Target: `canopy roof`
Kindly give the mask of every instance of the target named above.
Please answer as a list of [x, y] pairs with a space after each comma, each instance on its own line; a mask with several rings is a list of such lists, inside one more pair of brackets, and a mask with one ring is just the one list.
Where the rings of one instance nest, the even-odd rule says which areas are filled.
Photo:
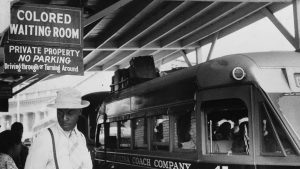
[[[246, 1], [238, 0], [23, 0], [20, 2], [39, 4], [49, 4], [69, 6], [82, 7], [84, 12], [84, 67], [85, 71], [94, 70], [105, 71], [129, 67], [129, 60], [133, 57], [147, 55], [153, 55], [156, 64], [166, 63], [194, 50], [199, 47], [205, 45], [234, 32], [264, 17], [273, 18], [273, 13], [293, 3], [291, 0], [250, 0]], [[14, 87], [22, 83], [26, 83], [31, 85], [50, 76], [44, 75], [9, 75], [2, 72], [0, 79], [3, 83], [9, 83]], [[287, 33], [283, 35], [295, 46], [297, 45], [295, 39]], [[13, 93], [15, 94], [26, 88], [26, 86]], [[1, 60], [3, 60], [4, 55], [2, 50]], [[295, 5], [300, 1], [295, 1]]]

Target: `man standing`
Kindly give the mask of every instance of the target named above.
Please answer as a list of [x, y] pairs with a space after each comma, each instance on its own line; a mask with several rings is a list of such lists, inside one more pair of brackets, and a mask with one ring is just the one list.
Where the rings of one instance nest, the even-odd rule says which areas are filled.
[[57, 96], [54, 104], [49, 104], [48, 107], [57, 108], [57, 117], [58, 123], [51, 127], [47, 130], [42, 131], [33, 142], [30, 148], [28, 156], [25, 165], [25, 169], [88, 169], [92, 169], [92, 163], [91, 159], [90, 154], [86, 146], [86, 141], [84, 135], [77, 129], [76, 124], [81, 113], [81, 109], [85, 107], [89, 106], [89, 102], [81, 99], [81, 95], [79, 91], [71, 88], [67, 88], [57, 92]]
[[22, 144], [23, 128], [23, 124], [19, 122], [16, 122], [12, 124], [11, 128], [11, 132], [12, 132], [14, 136], [17, 140], [20, 145], [20, 154], [15, 156], [14, 160], [18, 168], [19, 169], [24, 169], [26, 158], [28, 154], [28, 148], [24, 145]]

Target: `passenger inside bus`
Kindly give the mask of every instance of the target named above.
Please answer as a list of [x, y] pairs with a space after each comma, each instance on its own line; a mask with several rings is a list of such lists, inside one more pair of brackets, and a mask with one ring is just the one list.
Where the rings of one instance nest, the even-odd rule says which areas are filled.
[[147, 137], [147, 119], [143, 117], [141, 118], [134, 119], [133, 127], [134, 135], [134, 148], [137, 149], [146, 149], [148, 144]]
[[242, 100], [238, 99], [227, 99], [223, 100], [209, 101], [203, 105], [207, 120], [207, 152], [209, 153], [228, 154], [226, 155], [243, 153], [244, 154], [248, 153], [249, 146], [248, 145], [249, 140], [248, 133], [248, 117], [247, 108], [245, 104]]
[[158, 142], [164, 142], [163, 137], [163, 123], [162, 122], [158, 123], [158, 121], [154, 130], [155, 135], [154, 133], [155, 138], [154, 136], [155, 139], [154, 140]]
[[273, 133], [271, 130], [270, 126], [265, 118], [264, 120], [263, 118], [262, 123], [263, 128], [262, 132], [263, 148], [263, 152], [280, 152], [280, 149], [278, 143], [277, 143]]
[[233, 153], [245, 153], [249, 154], [249, 144], [248, 127], [248, 121], [245, 121], [238, 125], [237, 127], [237, 131], [236, 129], [233, 133], [233, 138], [232, 149], [231, 149]]
[[192, 136], [196, 135], [195, 134], [193, 130], [190, 130], [189, 135], [190, 135], [190, 139], [188, 141], [184, 142], [181, 143], [181, 148], [184, 149], [196, 149], [195, 141]]
[[215, 139], [214, 143], [216, 147], [216, 149], [215, 151], [219, 153], [231, 153], [231, 149], [233, 141], [232, 140], [231, 124], [227, 121], [222, 123], [216, 132], [215, 136], [216, 140]]
[[196, 131], [195, 133], [196, 127], [196, 122], [195, 115], [195, 111], [193, 111], [193, 107], [186, 107], [186, 109], [185, 110], [181, 110], [181, 112], [176, 112], [174, 113], [176, 118], [176, 131], [175, 135], [177, 139], [177, 148], [182, 149], [192, 149], [192, 150], [196, 149], [195, 141]]
[[266, 106], [266, 104], [261, 104], [260, 107], [261, 114], [261, 118], [262, 146], [262, 152], [264, 153], [271, 154], [290, 155], [295, 154], [295, 150], [288, 136], [283, 127], [278, 121], [275, 116], [270, 112], [272, 112], [269, 107]]
[[161, 150], [168, 151], [169, 147], [169, 116], [167, 115], [160, 115], [158, 116], [154, 116], [154, 123], [155, 125], [153, 129], [153, 150]]
[[120, 148], [125, 148], [129, 149], [131, 145], [131, 121], [129, 120], [124, 120], [120, 122]]

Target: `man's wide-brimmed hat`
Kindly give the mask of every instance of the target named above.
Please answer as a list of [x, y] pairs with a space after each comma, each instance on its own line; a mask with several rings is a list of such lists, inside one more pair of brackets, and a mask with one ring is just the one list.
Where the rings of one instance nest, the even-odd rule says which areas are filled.
[[66, 109], [78, 109], [83, 108], [89, 106], [90, 102], [85, 100], [83, 100], [82, 101], [81, 94], [78, 90], [71, 88], [64, 88], [64, 89], [57, 91], [57, 96], [56, 98], [52, 104], [48, 104], [47, 107], [57, 108]]

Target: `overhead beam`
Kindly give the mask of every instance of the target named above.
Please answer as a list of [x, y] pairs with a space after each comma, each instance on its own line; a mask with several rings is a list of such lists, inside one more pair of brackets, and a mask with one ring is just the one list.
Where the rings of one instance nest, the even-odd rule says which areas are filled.
[[84, 26], [85, 27], [93, 23], [94, 22], [95, 22], [105, 16], [117, 10], [121, 7], [127, 4], [132, 1], [134, 0], [119, 0], [119, 1], [108, 7], [95, 14], [88, 18], [89, 19], [84, 20], [83, 24]]
[[[130, 4], [130, 5], [125, 7], [129, 8], [124, 10], [128, 12], [126, 14], [124, 13], [118, 14], [115, 19], [114, 17], [114, 22], [110, 23], [108, 27], [106, 27], [99, 37], [101, 36], [101, 39], [93, 46], [97, 46], [97, 48], [100, 48], [104, 46], [107, 42], [111, 40], [116, 33], [121, 29], [125, 27], [130, 21], [135, 19], [135, 18], [143, 9], [152, 4], [151, 1], [147, 0], [148, 1], [136, 1], [137, 3]], [[109, 58], [105, 58], [114, 52], [110, 51], [110, 52], [105, 51], [104, 54], [102, 51], [94, 50], [84, 57], [85, 70], [89, 70], [90, 69], [99, 62], [105, 59]], [[100, 57], [97, 56], [102, 56]]]
[[[163, 64], [167, 63], [178, 58], [182, 56], [181, 51], [173, 51], [175, 52], [170, 52], [169, 54], [171, 53], [171, 55], [164, 55], [168, 57], [163, 57], [163, 59], [157, 59], [162, 57], [161, 56], [160, 54], [162, 53], [157, 54], [153, 56], [155, 61], [155, 63], [160, 62]], [[184, 52], [188, 53], [193, 52], [193, 50], [187, 50]], [[171, 56], [173, 57], [170, 57]]]
[[190, 22], [196, 18], [204, 13], [212, 7], [215, 6], [215, 3], [197, 3], [195, 4], [190, 2], [186, 8], [188, 9], [183, 13], [181, 13], [175, 16], [174, 16], [166, 22], [167, 24], [161, 25], [155, 29], [150, 32], [142, 38], [138, 40], [141, 46], [145, 46], [160, 38], [178, 28], [181, 26]]
[[[219, 32], [219, 39], [220, 39], [243, 28], [248, 26], [253, 23], [265, 17], [265, 16], [261, 11], [257, 11], [257, 12], [231, 25], [220, 31]], [[276, 11], [280, 10], [289, 5], [285, 3], [281, 3], [279, 4], [275, 4], [267, 7], [270, 9], [272, 8], [273, 14], [275, 10]], [[210, 35], [210, 36], [203, 39], [197, 42], [197, 44], [201, 44], [201, 46], [203, 46], [209, 44], [214, 39], [213, 35]]]
[[93, 54], [88, 54], [87, 56], [93, 55], [93, 57], [85, 57], [84, 60], [84, 70], [87, 71], [91, 69], [98, 64], [96, 64], [96, 63], [104, 59], [105, 59], [105, 57], [114, 52], [112, 51], [101, 51], [95, 50], [91, 52]]
[[[292, 0], [247, 0], [247, 2], [292, 2]], [[190, 1], [202, 1], [200, 2], [204, 1], [208, 1], [221, 2], [245, 2], [245, 0], [187, 0]], [[186, 0], [167, 0], [170, 1], [188, 1]]]
[[[120, 59], [123, 59], [127, 57], [123, 55], [122, 56], [124, 57], [118, 57], [119, 51], [124, 49], [125, 48], [131, 48], [131, 46], [138, 46], [134, 44], [136, 42], [132, 42], [135, 38], [152, 27], [153, 24], [153, 26], [163, 21], [165, 17], [166, 16], [178, 7], [181, 3], [172, 3], [172, 4], [162, 10], [154, 15], [154, 17], [151, 17], [151, 19], [140, 18], [145, 20], [147, 21], [142, 21], [146, 24], [142, 24], [134, 30], [138, 32], [132, 33], [124, 33], [126, 38], [128, 34], [129, 39], [125, 38], [117, 39], [116, 42], [118, 45], [118, 47], [120, 50], [112, 52], [113, 53], [105, 53], [109, 55], [102, 56], [104, 57], [104, 59], [97, 61], [96, 65], [97, 64], [101, 64], [100, 65], [107, 61], [109, 59], [114, 58], [116, 64], [120, 62]], [[115, 65], [111, 65], [112, 61], [110, 60], [104, 67], [108, 69]], [[157, 5], [158, 4], [153, 2], [162, 2], [160, 1], [153, 1], [152, 5], [150, 5], [152, 9], [152, 7]], [[143, 9], [146, 11], [147, 11], [151, 9]], [[104, 46], [100, 47], [103, 48], [103, 47]], [[132, 48], [137, 48], [135, 47], [134, 47]], [[143, 31], [141, 32], [138, 31]], [[132, 51], [131, 54], [133, 53]]]
[[[151, 35], [149, 36], [145, 35], [145, 41], [141, 40], [138, 40], [141, 47], [142, 48], [146, 47], [156, 40], [157, 40], [166, 34], [175, 29], [181, 26], [192, 19], [196, 16], [202, 14], [212, 6], [214, 5], [211, 3], [194, 4], [188, 3], [190, 4], [185, 3], [183, 7], [181, 6], [173, 10], [175, 10], [180, 9], [178, 10], [181, 11], [181, 8], [188, 8], [187, 12], [178, 14], [175, 11], [176, 15], [167, 16], [166, 21], [164, 22], [168, 23], [167, 25], [163, 24], [162, 26], [162, 24], [154, 30], [153, 30], [147, 35]], [[121, 60], [117, 60], [114, 62], [118, 63], [122, 62], [128, 62], [129, 59], [134, 56], [138, 56], [140, 52], [141, 51], [137, 51], [129, 55]], [[114, 65], [109, 65], [105, 67], [109, 67]]]
[[101, 25], [101, 23], [102, 19], [97, 20], [99, 21], [92, 22], [94, 23], [87, 25], [89, 26], [84, 27], [83, 34], [83, 38], [84, 40], [88, 37], [90, 36], [90, 33], [91, 35], [95, 27], [98, 27], [96, 26]]
[[[143, 12], [143, 10], [147, 10], [147, 7], [151, 6], [156, 3], [149, 1], [143, 1], [144, 2], [140, 1], [135, 1], [139, 3], [132, 4], [132, 5], [127, 8], [131, 8], [136, 10], [131, 10], [127, 9], [131, 12], [129, 13], [124, 13], [117, 15], [119, 16], [118, 21], [115, 21], [108, 26], [105, 31], [103, 31], [101, 35], [103, 34], [105, 36], [99, 41], [93, 46], [98, 46], [95, 48], [101, 48], [107, 44], [116, 34], [119, 30], [125, 27], [131, 22], [129, 21], [135, 20], [137, 16]], [[107, 60], [110, 58], [106, 57], [114, 53], [113, 51], [108, 52], [106, 51], [104, 52], [96, 50], [91, 51], [88, 55], [84, 57], [85, 70], [89, 70], [90, 69], [94, 66], [96, 65], [103, 60]], [[117, 18], [114, 19], [117, 20]], [[100, 56], [102, 57], [97, 57]]]
[[216, 22], [215, 23], [208, 26], [204, 29], [200, 30], [189, 36], [185, 38], [181, 41], [183, 46], [187, 46], [192, 44], [204, 38], [221, 30], [234, 23], [239, 21], [248, 16], [258, 11], [268, 5], [270, 3], [252, 3], [254, 4], [250, 4], [241, 8], [237, 11], [231, 13], [222, 18], [220, 21]]
[[[175, 13], [177, 14], [178, 9], [180, 12], [181, 10], [181, 8], [186, 7], [186, 4], [188, 3], [172, 3], [166, 7], [158, 13], [151, 17], [153, 19], [147, 19], [150, 21], [146, 21], [150, 28], [153, 27], [157, 27], [158, 24], [162, 25], [166, 20], [171, 18], [174, 17]], [[140, 49], [141, 50], [136, 50], [138, 51], [132, 53], [129, 55], [123, 57], [119, 57], [114, 54], [116, 53], [113, 53], [112, 52], [111, 56], [107, 56], [111, 58], [113, 57], [112, 55], [115, 55], [114, 62], [110, 61], [109, 63], [105, 63], [104, 67], [108, 69], [116, 64], [120, 63], [124, 61], [125, 62], [129, 60], [132, 56], [138, 55], [145, 46], [142, 46], [139, 44], [137, 45], [141, 46]], [[124, 44], [119, 44], [121, 45], [120, 48], [124, 48], [125, 44], [126, 46], [130, 45], [132, 40], [128, 40], [130, 41], [124, 42]], [[145, 31], [141, 29], [139, 30], [142, 31], [139, 35], [141, 34]], [[135, 39], [137, 36], [134, 37], [134, 38]], [[152, 47], [153, 46], [149, 47], [152, 48]], [[156, 46], [158, 45], [153, 45]]]
[[[152, 29], [153, 29], [153, 27], [162, 22], [165, 20], [166, 16], [173, 12], [176, 8], [182, 4], [180, 3], [173, 3], [165, 7], [161, 9], [163, 10], [155, 11], [155, 9], [148, 9], [151, 10], [148, 15], [147, 15], [140, 19], [142, 20], [137, 21], [135, 25], [131, 29], [124, 33], [124, 36], [120, 37], [121, 38], [116, 39], [116, 42], [120, 48], [124, 47], [125, 46], [130, 42], [131, 42], [137, 38], [142, 35], [146, 32]], [[160, 4], [156, 3], [156, 9], [162, 8], [159, 6], [161, 5], [165, 5], [161, 3], [163, 1], [154, 1], [156, 2], [160, 2]]]
[[293, 46], [296, 48], [297, 48], [297, 46], [294, 38], [289, 32], [281, 23], [268, 8], [263, 8], [262, 11], [268, 18], [276, 27], [283, 35], [291, 44]]
[[[216, 32], [226, 28], [227, 27], [236, 23], [249, 16], [251, 16], [250, 14], [256, 13], [257, 12], [261, 9], [268, 5], [270, 3], [257, 3], [253, 4], [249, 5], [251, 6], [244, 7], [227, 16], [223, 18], [218, 22], [214, 24], [212, 24], [206, 27], [200, 31], [196, 34], [194, 34], [188, 38], [185, 39], [185, 41], [182, 41], [182, 46], [188, 46], [194, 44], [192, 43], [197, 43], [201, 42], [201, 40], [207, 37], [211, 37], [208, 35], [211, 35]], [[167, 55], [163, 57], [162, 57], [158, 53], [158, 57], [156, 57], [157, 60], [164, 59], [165, 64], [167, 62], [165, 61], [170, 61], [177, 57], [176, 53], [179, 51], [173, 51]], [[199, 44], [203, 45], [202, 43]], [[211, 42], [211, 41], [212, 40], [208, 41]]]
[[[133, 51], [140, 50], [179, 50], [190, 49], [194, 49], [194, 47], [183, 47], [178, 45], [174, 45], [169, 47], [161, 48], [161, 46], [155, 45], [147, 47], [143, 47], [135, 46], [135, 45], [130, 47], [126, 47], [120, 48], [111, 46], [111, 47], [94, 48], [89, 48], [87, 47], [82, 50], [85, 51], [117, 51], [115, 52], [122, 51], [130, 51], [135, 50]], [[99, 61], [98, 63], [100, 63]]]
[[132, 3], [130, 3], [123, 7], [124, 8], [121, 12], [116, 14], [113, 19], [112, 18], [102, 32], [96, 37], [97, 41], [97, 44], [98, 48], [99, 48], [114, 37], [119, 30], [123, 28], [130, 23], [131, 20], [134, 20], [137, 15], [141, 13], [140, 12], [150, 4], [151, 4], [151, 1], [150, 0], [146, 0], [140, 1], [136, 0], [138, 1], [132, 1]]
[[184, 27], [182, 27], [171, 33], [167, 36], [161, 39], [161, 45], [163, 46], [167, 46], [196, 32], [215, 22], [223, 17], [229, 13], [236, 10], [241, 7], [245, 3], [219, 3], [221, 4], [217, 4], [216, 8], [213, 10], [209, 11], [203, 15], [200, 16], [192, 20]]
[[34, 77], [38, 75], [36, 74], [34, 75], [23, 76], [23, 79], [20, 80], [14, 83], [14, 87], [19, 85], [28, 80], [33, 78]]
[[[122, 59], [127, 57], [127, 56], [132, 54], [135, 51], [129, 51], [131, 52], [125, 51], [127, 52], [123, 52], [117, 55], [111, 60], [107, 62], [107, 63], [103, 65], [103, 70], [112, 70], [110, 69], [116, 65], [120, 65], [121, 69], [122, 68], [125, 68], [129, 66], [129, 62], [130, 60], [132, 58], [129, 58], [129, 60], [128, 60], [126, 65], [121, 65], [121, 64], [125, 62], [122, 62]], [[139, 56], [144, 56], [149, 55], [155, 51], [153, 50], [148, 50], [144, 51], [139, 51], [138, 57]], [[115, 61], [118, 60], [117, 62]]]
[[50, 75], [42, 75], [39, 74], [35, 75], [31, 77], [25, 81], [23, 81], [23, 83], [30, 80], [34, 80], [28, 84], [25, 86], [24, 86], [12, 94], [13, 96], [23, 91], [29, 87], [33, 85], [42, 80], [48, 76]]
[[[132, 27], [136, 28], [140, 22], [146, 22], [143, 19], [149, 15], [149, 11], [155, 10], [162, 2], [163, 1], [154, 1], [148, 0], [143, 3], [142, 3], [138, 0], [136, 0], [136, 5], [133, 4], [133, 8], [136, 9], [138, 6], [140, 2], [142, 6], [143, 4], [143, 8], [140, 9], [133, 17], [117, 31], [115, 31], [115, 33], [110, 37], [113, 37], [120, 34], [121, 31], [124, 34], [128, 35], [127, 32], [130, 27]], [[109, 43], [112, 38], [108, 39], [102, 44], [103, 45], [98, 46], [98, 48], [106, 45], [106, 43]], [[119, 46], [123, 45], [119, 43], [118, 43], [117, 39], [116, 41], [115, 39], [113, 43], [115, 43]], [[127, 12], [125, 12], [124, 15], [127, 15]]]

